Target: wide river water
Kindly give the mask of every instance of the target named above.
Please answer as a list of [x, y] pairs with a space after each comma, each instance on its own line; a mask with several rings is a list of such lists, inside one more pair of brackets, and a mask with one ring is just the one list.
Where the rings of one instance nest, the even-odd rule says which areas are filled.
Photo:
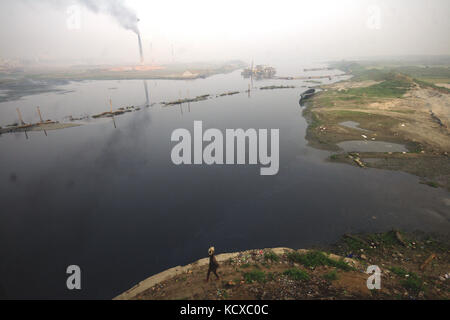
[[[250, 97], [244, 93], [179, 106], [163, 107], [159, 104], [115, 118], [116, 129], [111, 119], [88, 121], [83, 126], [56, 131], [7, 134], [0, 136], [0, 298], [89, 298], [110, 299], [144, 279], [167, 268], [185, 264], [207, 256], [207, 249], [214, 244], [218, 253], [257, 248], [285, 246], [295, 248], [331, 243], [344, 233], [386, 231], [392, 228], [441, 232], [449, 232], [450, 194], [442, 189], [435, 189], [419, 183], [419, 178], [405, 173], [354, 167], [325, 161], [330, 153], [309, 148], [305, 139], [307, 125], [298, 102], [300, 95], [306, 88], [275, 90], [253, 90]], [[192, 129], [194, 120], [202, 120], [205, 129], [280, 128], [280, 170], [277, 176], [259, 176], [259, 165], [199, 166], [174, 166], [170, 156], [173, 144], [170, 140], [172, 131], [178, 128]], [[26, 121], [37, 121], [36, 106], [40, 106], [45, 118], [61, 120], [70, 115], [75, 117], [107, 111], [109, 97], [115, 107], [147, 104], [143, 80], [73, 82], [60, 88], [65, 91], [39, 94], [0, 104], [0, 126], [17, 121], [16, 108], [20, 107]], [[147, 81], [150, 104], [184, 97], [247, 90], [249, 81], [241, 77], [239, 72], [193, 81]], [[69, 291], [66, 287], [66, 267], [77, 264], [82, 269], [82, 291]], [[303, 86], [312, 85], [301, 81], [254, 81], [256, 87], [277, 84]]]

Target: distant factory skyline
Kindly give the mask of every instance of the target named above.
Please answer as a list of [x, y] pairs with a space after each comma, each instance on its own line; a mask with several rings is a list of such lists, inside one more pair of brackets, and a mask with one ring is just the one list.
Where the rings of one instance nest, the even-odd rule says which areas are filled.
[[[312, 1], [229, 1], [225, 3], [212, 1], [159, 1], [153, 2], [138, 0], [121, 1], [51, 0], [36, 1], [26, 0], [15, 1], [4, 0], [0, 14], [3, 26], [9, 26], [0, 30], [0, 58], [26, 60], [38, 62], [56, 62], [72, 64], [106, 64], [139, 63], [141, 59], [136, 33], [140, 32], [145, 63], [159, 63], [235, 59], [254, 60], [264, 63], [302, 57], [313, 60], [368, 56], [399, 55], [450, 54], [450, 44], [448, 40], [450, 2], [446, 0], [423, 1], [419, 0], [337, 1], [326, 0]], [[116, 16], [123, 13], [126, 20], [122, 21]]]

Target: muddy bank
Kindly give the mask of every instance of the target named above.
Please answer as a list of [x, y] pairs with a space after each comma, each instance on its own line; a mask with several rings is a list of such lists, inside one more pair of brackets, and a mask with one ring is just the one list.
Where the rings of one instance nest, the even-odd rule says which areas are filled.
[[[172, 268], [147, 279], [115, 298], [119, 300], [159, 300], [182, 299], [190, 300], [219, 299], [246, 299], [255, 300], [275, 299], [443, 299], [449, 299], [449, 250], [448, 240], [421, 233], [408, 234], [397, 231], [391, 231], [387, 233], [346, 235], [336, 244], [327, 248], [303, 249], [296, 250], [288, 248], [260, 249], [217, 255], [216, 257], [220, 265], [219, 272], [220, 279], [205, 280], [209, 259], [204, 258], [186, 266]], [[370, 291], [367, 287], [367, 277], [366, 270], [369, 265], [377, 265], [381, 270], [381, 290]]]
[[50, 121], [48, 122], [33, 124], [18, 125], [10, 126], [3, 128], [0, 127], [0, 134], [19, 132], [40, 131], [46, 131], [59, 130], [74, 127], [81, 126], [81, 124], [75, 123], [63, 123]]
[[[422, 180], [450, 190], [450, 162], [448, 157], [450, 150], [450, 132], [448, 125], [450, 118], [450, 95], [420, 85], [415, 80], [400, 74], [386, 74], [384, 80], [348, 81], [323, 87], [323, 91], [314, 96], [307, 102], [304, 114], [309, 123], [306, 138], [312, 147], [338, 152], [331, 156], [331, 160], [347, 163], [361, 167], [368, 167], [404, 171], [419, 176]], [[359, 152], [358, 161], [348, 152]], [[348, 145], [352, 146], [352, 150], [342, 147]], [[359, 140], [361, 147], [356, 146]], [[381, 161], [372, 161], [377, 158]]]

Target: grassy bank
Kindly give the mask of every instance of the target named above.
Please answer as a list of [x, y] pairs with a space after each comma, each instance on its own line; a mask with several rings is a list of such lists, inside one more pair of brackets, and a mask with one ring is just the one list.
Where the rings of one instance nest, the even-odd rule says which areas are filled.
[[[354, 78], [350, 81], [322, 87], [324, 90], [310, 99], [303, 113], [309, 122], [306, 138], [311, 146], [321, 149], [339, 152], [331, 156], [331, 160], [360, 166], [404, 171], [419, 176], [425, 184], [450, 189], [450, 162], [448, 156], [450, 151], [449, 110], [443, 106], [450, 104], [450, 97], [445, 88], [439, 88], [432, 84], [389, 69], [369, 69], [358, 63], [341, 63], [340, 67], [345, 71], [354, 73]], [[344, 141], [379, 141], [402, 144], [409, 150], [405, 153], [385, 152], [359, 152], [356, 158], [340, 149], [337, 144]], [[342, 124], [347, 121], [357, 122], [360, 129], [348, 127]]]
[[[371, 234], [344, 235], [339, 242], [329, 247], [306, 250], [294, 250], [286, 248], [251, 250], [217, 257], [220, 263], [219, 274], [221, 279], [205, 282], [208, 261], [200, 261], [184, 267], [179, 267], [179, 271], [143, 289], [145, 282], [141, 284], [119, 298], [142, 300], [151, 299], [193, 299], [197, 300], [212, 299], [249, 299], [253, 300], [268, 299], [449, 299], [448, 271], [449, 267], [449, 246], [447, 240], [433, 237], [427, 234], [409, 234], [396, 231], [390, 231], [385, 233]], [[381, 290], [368, 290], [367, 285], [368, 275], [366, 271], [369, 265], [377, 265], [381, 270]]]

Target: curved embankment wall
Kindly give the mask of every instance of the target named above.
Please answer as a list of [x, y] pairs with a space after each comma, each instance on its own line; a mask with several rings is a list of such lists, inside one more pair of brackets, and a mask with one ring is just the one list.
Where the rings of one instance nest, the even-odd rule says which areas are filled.
[[[209, 265], [209, 258], [203, 258], [185, 266], [179, 266], [163, 271], [144, 280], [128, 290], [114, 298], [114, 300], [131, 300], [143, 292], [162, 282], [170, 279], [173, 277], [186, 273], [190, 270], [204, 266]], [[239, 255], [246, 254], [250, 254], [255, 250], [244, 251], [231, 253], [227, 253], [216, 255], [217, 262], [224, 262], [232, 258], [238, 257]], [[311, 250], [301, 249], [297, 250], [281, 247], [279, 248], [269, 248], [263, 250], [270, 250], [278, 255], [282, 255], [292, 251], [296, 251], [303, 254], [308, 252]], [[358, 262], [349, 258], [344, 258], [344, 260], [351, 265], [357, 267]], [[342, 257], [332, 254], [327, 254], [331, 259], [338, 260], [342, 259]]]

